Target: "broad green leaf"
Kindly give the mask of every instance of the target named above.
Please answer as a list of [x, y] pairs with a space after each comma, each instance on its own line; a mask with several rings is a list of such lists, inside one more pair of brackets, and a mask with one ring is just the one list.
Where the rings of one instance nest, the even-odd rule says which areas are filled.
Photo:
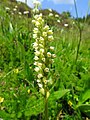
[[90, 117], [90, 104], [83, 104], [77, 107], [81, 110], [79, 111], [83, 112], [85, 114], [89, 117]]
[[69, 89], [64, 89], [66, 90], [62, 90], [56, 91], [50, 95], [49, 99], [49, 103], [51, 101], [55, 101], [61, 98], [68, 92], [69, 92]]
[[90, 99], [90, 90], [87, 90], [86, 92], [82, 94], [81, 99], [79, 102], [79, 105], [83, 103], [87, 100]]

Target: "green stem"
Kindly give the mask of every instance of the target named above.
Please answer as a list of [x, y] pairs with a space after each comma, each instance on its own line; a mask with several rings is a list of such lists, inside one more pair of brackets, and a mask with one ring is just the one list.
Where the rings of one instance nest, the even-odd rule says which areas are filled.
[[82, 31], [83, 30], [79, 29], [79, 40], [77, 48], [76, 58], [75, 63], [76, 63], [78, 58], [79, 52], [80, 47], [82, 38]]
[[78, 18], [78, 12], [76, 2], [76, 0], [74, 0], [74, 2], [76, 14], [77, 20]]
[[[78, 43], [76, 56], [75, 63], [76, 63], [78, 58], [80, 46], [82, 38], [82, 29], [80, 25], [80, 22], [78, 20], [77, 24], [79, 31], [79, 42]], [[77, 21], [78, 19], [78, 12], [76, 2], [76, 0], [74, 0], [75, 9], [76, 13]]]
[[45, 120], [48, 120], [48, 102], [47, 93], [47, 89], [45, 87]]

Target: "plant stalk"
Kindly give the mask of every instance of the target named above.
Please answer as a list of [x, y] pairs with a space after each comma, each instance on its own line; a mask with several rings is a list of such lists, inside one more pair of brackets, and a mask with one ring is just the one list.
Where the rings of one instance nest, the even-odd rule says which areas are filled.
[[82, 31], [83, 30], [79, 29], [79, 42], [78, 43], [76, 56], [75, 63], [77, 62], [78, 57], [80, 48], [82, 37]]
[[[76, 58], [75, 59], [75, 63], [77, 63], [79, 52], [80, 47], [82, 38], [82, 29], [80, 25], [80, 22], [78, 20], [77, 24], [79, 31], [79, 39], [77, 47]], [[74, 2], [76, 14], [77, 20], [78, 18], [78, 10], [77, 9], [76, 0], [74, 0]]]
[[47, 93], [47, 89], [45, 87], [45, 120], [48, 120], [48, 102]]

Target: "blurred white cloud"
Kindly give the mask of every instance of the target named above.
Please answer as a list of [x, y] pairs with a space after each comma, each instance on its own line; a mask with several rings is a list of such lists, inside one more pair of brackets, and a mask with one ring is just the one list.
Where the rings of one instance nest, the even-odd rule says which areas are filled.
[[[74, 4], [74, 0], [47, 0], [49, 1], [53, 1], [55, 5], [56, 4]], [[36, 1], [34, 0], [27, 0], [27, 2], [28, 6], [33, 7], [33, 1]], [[25, 0], [18, 0], [16, 1], [20, 1], [25, 3]], [[38, 1], [43, 2], [45, 0], [40, 0]]]
[[[27, 0], [27, 5], [31, 7], [33, 7], [33, 3], [31, 2], [34, 0]], [[16, 1], [24, 2], [25, 4], [25, 0], [18, 0]]]
[[[27, 5], [31, 7], [33, 7], [33, 1], [36, 1], [34, 0], [27, 0]], [[18, 0], [16, 1], [24, 2], [25, 4], [25, 0]], [[38, 1], [43, 2], [45, 0], [40, 0]]]
[[56, 4], [74, 4], [74, 0], [49, 0], [47, 1], [52, 1]]

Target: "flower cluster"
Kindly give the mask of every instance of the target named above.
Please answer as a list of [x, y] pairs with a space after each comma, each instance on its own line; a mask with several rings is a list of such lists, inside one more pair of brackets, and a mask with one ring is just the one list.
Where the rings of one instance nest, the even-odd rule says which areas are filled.
[[32, 22], [34, 25], [35, 26], [33, 30], [33, 37], [35, 41], [33, 44], [34, 52], [34, 62], [35, 60], [34, 64], [35, 68], [34, 69], [36, 73], [36, 77], [37, 81], [39, 87], [42, 88], [45, 86], [43, 85], [47, 85], [48, 81], [48, 74], [50, 70], [50, 64], [54, 63], [53, 62], [53, 59], [57, 56], [52, 52], [54, 52], [54, 48], [53, 46], [49, 46], [49, 43], [53, 41], [54, 37], [53, 39], [53, 32], [49, 27], [48, 25], [45, 25], [45, 23], [41, 13], [39, 14], [37, 14], [35, 15], [33, 20], [32, 21]]
[[33, 3], [34, 6], [33, 13], [39, 13], [39, 10], [38, 9], [41, 5], [40, 1], [36, 0], [34, 0]]

